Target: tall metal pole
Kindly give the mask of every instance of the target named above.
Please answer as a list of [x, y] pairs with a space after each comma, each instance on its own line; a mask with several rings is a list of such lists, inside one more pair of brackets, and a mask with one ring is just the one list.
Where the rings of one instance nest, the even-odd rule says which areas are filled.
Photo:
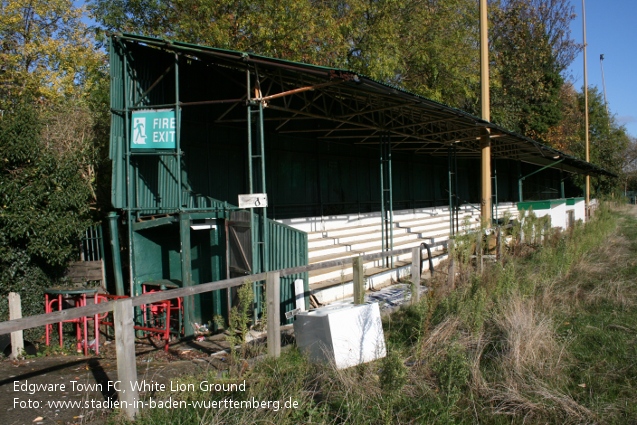
[[[487, 8], [487, 0], [480, 0], [480, 40], [481, 52], [480, 56], [481, 62], [481, 109], [482, 119], [486, 121], [490, 121], [490, 103], [489, 80], [488, 33]], [[481, 213], [483, 225], [491, 226], [491, 183], [491, 150], [489, 129], [484, 128], [480, 139], [481, 157], [481, 185], [482, 189], [481, 204]]]
[[[582, 9], [583, 31], [583, 51], [584, 73], [584, 84], [585, 130], [585, 151], [586, 161], [590, 163], [589, 140], [589, 127], [588, 104], [588, 96], [587, 57], [586, 25], [585, 0], [582, 0]], [[590, 205], [590, 175], [586, 174], [585, 197], [585, 203], [586, 215], [588, 218]]]
[[605, 81], [604, 70], [603, 66], [604, 54], [600, 54], [600, 63], [602, 79], [605, 108], [607, 113], [607, 116], [610, 118], [608, 107], [607, 95]]

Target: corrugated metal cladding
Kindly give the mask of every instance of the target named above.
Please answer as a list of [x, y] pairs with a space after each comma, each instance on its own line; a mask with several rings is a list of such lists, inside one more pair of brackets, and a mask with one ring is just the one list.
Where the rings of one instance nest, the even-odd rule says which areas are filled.
[[[307, 247], [308, 243], [307, 234], [282, 224], [272, 221], [268, 221], [270, 238], [269, 240], [270, 258], [269, 270], [276, 270], [288, 267], [293, 264], [299, 266], [308, 264], [308, 254]], [[281, 321], [285, 321], [284, 312], [290, 311], [295, 308], [295, 292], [294, 281], [301, 278], [307, 285], [308, 279], [308, 273], [304, 273], [281, 277]]]
[[[238, 194], [247, 192], [246, 151], [246, 132], [211, 125], [205, 108], [183, 110], [180, 135], [183, 157], [167, 151], [160, 155], [134, 152], [130, 156], [129, 141], [131, 111], [147, 108], [168, 109], [176, 100], [174, 55], [156, 50], [149, 51], [136, 45], [125, 45], [113, 40], [111, 47], [111, 92], [112, 122], [110, 156], [113, 161], [112, 205], [116, 208], [132, 211], [135, 222], [143, 223], [149, 221], [148, 216], [164, 216], [175, 213], [191, 214], [193, 225], [206, 218], [217, 219], [216, 227], [208, 230], [191, 230], [190, 235], [191, 284], [199, 284], [226, 278], [227, 247], [224, 221], [236, 202]], [[176, 221], [155, 227], [139, 227], [131, 233], [133, 280], [134, 293], [140, 293], [142, 282], [167, 279], [177, 282], [182, 280], [182, 244], [179, 225]], [[270, 270], [307, 265], [307, 237], [304, 233], [269, 220], [268, 225], [272, 236], [269, 242]], [[225, 290], [193, 297], [190, 319], [202, 323], [212, 321], [214, 315], [226, 315], [228, 309]], [[303, 277], [307, 286], [307, 274], [281, 278], [282, 314], [295, 308], [294, 279]], [[180, 88], [187, 97], [202, 88], [185, 71], [180, 78]], [[126, 181], [130, 173], [130, 184]]]

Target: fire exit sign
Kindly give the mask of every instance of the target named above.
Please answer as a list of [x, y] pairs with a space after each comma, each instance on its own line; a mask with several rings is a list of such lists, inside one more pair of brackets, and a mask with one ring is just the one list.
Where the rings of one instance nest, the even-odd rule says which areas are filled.
[[165, 109], [167, 110], [137, 111], [132, 112], [131, 123], [130, 149], [174, 149], [176, 146], [176, 117], [174, 109]]

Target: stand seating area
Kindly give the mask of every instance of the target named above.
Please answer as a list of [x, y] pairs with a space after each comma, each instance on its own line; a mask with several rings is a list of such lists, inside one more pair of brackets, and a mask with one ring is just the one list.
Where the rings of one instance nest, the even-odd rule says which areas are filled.
[[[381, 218], [379, 213], [283, 220], [286, 224], [308, 233], [308, 255], [310, 264], [382, 252]], [[450, 234], [449, 213], [448, 207], [394, 211], [393, 220], [393, 250], [419, 246], [423, 241], [430, 246], [434, 267], [447, 257], [446, 250]], [[310, 291], [322, 305], [353, 295], [353, 273], [351, 265], [313, 271], [309, 273]], [[408, 274], [411, 263], [411, 253], [393, 258], [393, 272], [390, 261], [381, 260], [365, 261], [364, 266], [367, 289], [376, 289], [389, 284]], [[458, 224], [460, 231], [470, 230], [479, 227], [479, 205], [462, 205], [458, 215]], [[517, 206], [512, 203], [503, 203], [498, 206], [497, 217], [502, 217], [507, 213], [517, 218]], [[428, 257], [425, 250], [422, 258]], [[426, 270], [423, 277], [427, 277]]]

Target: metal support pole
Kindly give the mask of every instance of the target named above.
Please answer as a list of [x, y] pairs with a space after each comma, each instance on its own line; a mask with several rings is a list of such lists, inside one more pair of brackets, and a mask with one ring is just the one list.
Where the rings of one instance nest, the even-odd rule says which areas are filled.
[[[380, 179], [381, 199], [381, 251], [387, 251], [387, 245], [385, 213], [385, 204], [384, 181], [384, 174], [383, 151], [383, 140], [381, 135], [379, 146]], [[387, 264], [385, 259], [381, 261], [386, 264]]]
[[[180, 244], [181, 274], [183, 287], [187, 287], [192, 286], [192, 263], [190, 229], [191, 220], [188, 214], [182, 212], [179, 217], [180, 233]], [[185, 336], [190, 336], [194, 335], [194, 330], [193, 326], [194, 318], [194, 295], [183, 297], [183, 320], [184, 332]]]
[[497, 167], [497, 162], [494, 158], [493, 163], [493, 200], [492, 209], [493, 213], [492, 216], [496, 219], [494, 220], [498, 220], [498, 190]]
[[[388, 166], [388, 173], [389, 195], [389, 227], [390, 231], [389, 238], [389, 250], [392, 251], [393, 249], [393, 204], [392, 165], [391, 142], [389, 135], [386, 135], [386, 147]], [[392, 255], [390, 258], [390, 267], [393, 268], [394, 264], [394, 258]]]
[[181, 124], [181, 114], [179, 102], [180, 101], [179, 66], [179, 55], [175, 52], [175, 128], [175, 138], [176, 154], [175, 159], [177, 162], [178, 195], [178, 203], [177, 207], [181, 212], [186, 206], [183, 201], [182, 162], [181, 157], [180, 130]]
[[449, 146], [448, 151], [448, 182], [449, 216], [449, 220], [450, 230], [449, 232], [450, 236], [454, 236], [454, 217], [453, 213], [454, 209], [453, 205], [452, 182], [452, 171], [451, 146]]
[[[584, 76], [584, 99], [585, 121], [585, 156], [586, 162], [590, 162], [589, 135], [589, 125], [588, 102], [588, 85], [587, 62], [587, 50], [586, 27], [586, 23], [585, 0], [582, 0], [582, 10], [583, 32], [583, 54]], [[587, 172], [585, 182], [585, 214], [587, 220], [590, 213], [590, 176]]]
[[[481, 73], [481, 107], [482, 119], [486, 121], [490, 121], [490, 106], [489, 73], [488, 39], [487, 0], [480, 0], [480, 51]], [[481, 185], [482, 189], [481, 204], [482, 225], [491, 226], [491, 153], [490, 132], [488, 128], [483, 128], [480, 141], [481, 155]]]
[[[261, 180], [261, 193], [267, 193], [266, 182], [265, 142], [264, 129], [263, 103], [259, 102], [259, 132]], [[267, 220], [267, 207], [261, 209], [262, 248], [262, 263], [261, 272], [265, 272], [269, 271], [269, 252], [268, 248], [269, 236], [269, 232]]]
[[113, 265], [116, 295], [125, 295], [124, 288], [121, 259], [118, 226], [118, 215], [114, 212], [110, 212], [108, 216], [109, 224], [109, 229], [112, 261]]
[[124, 106], [125, 126], [124, 137], [126, 161], [126, 175], [127, 193], [126, 210], [125, 210], [127, 222], [128, 247], [129, 265], [129, 293], [130, 297], [138, 295], [135, 292], [135, 269], [133, 231], [132, 227], [133, 221], [133, 198], [132, 194], [133, 186], [132, 176], [133, 172], [131, 161], [131, 153], [129, 135], [130, 135], [129, 104], [129, 97], [130, 95], [126, 89], [128, 86], [128, 78], [127, 69], [128, 65], [127, 56], [124, 51], [123, 56], [123, 90]]
[[453, 203], [454, 207], [453, 209], [455, 218], [455, 229], [454, 234], [459, 232], [459, 207], [460, 203], [458, 195], [459, 194], [458, 179], [457, 149], [455, 143], [452, 148], [453, 168], [453, 173], [454, 191], [455, 199]]
[[[382, 224], [381, 229], [382, 233], [381, 237], [382, 251], [389, 251], [393, 250], [393, 205], [391, 155], [391, 142], [387, 134], [383, 134], [380, 140], [380, 172], [381, 194], [381, 216]], [[384, 260], [387, 267], [393, 267], [393, 257], [389, 257]]]
[[[246, 75], [247, 101], [246, 105], [247, 109], [247, 142], [248, 164], [248, 193], [254, 193], [254, 182], [253, 157], [252, 134], [252, 107], [250, 69], [246, 69]], [[256, 273], [260, 271], [258, 241], [258, 237], [255, 213], [254, 209], [250, 209], [250, 223], [252, 259], [253, 262], [252, 267], [253, 273]]]

